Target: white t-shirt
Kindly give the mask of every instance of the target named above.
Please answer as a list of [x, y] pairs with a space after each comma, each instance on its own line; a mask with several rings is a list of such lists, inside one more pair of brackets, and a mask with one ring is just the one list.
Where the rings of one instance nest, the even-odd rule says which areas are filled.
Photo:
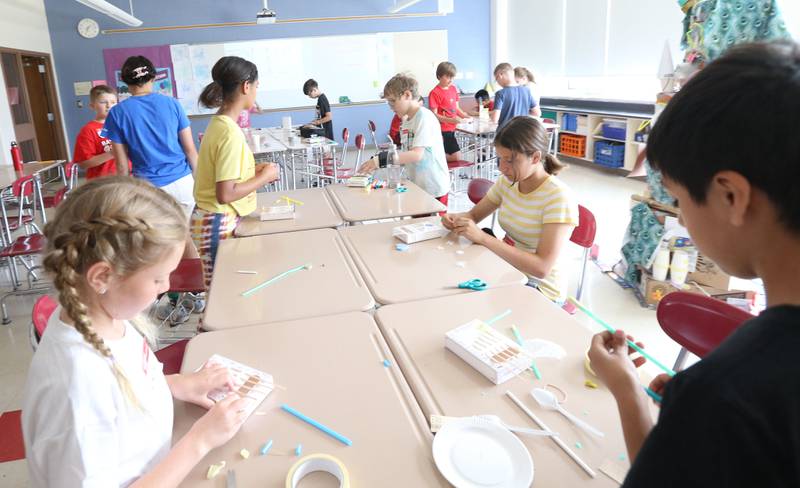
[[403, 121], [401, 128], [401, 142], [403, 151], [407, 151], [417, 147], [424, 147], [424, 157], [417, 163], [405, 165], [407, 177], [428, 193], [435, 197], [440, 197], [448, 193], [450, 184], [449, 174], [441, 131], [440, 123], [434, 114], [425, 107], [420, 107], [414, 117]]
[[101, 356], [76, 330], [59, 319], [60, 306], [53, 313], [31, 364], [23, 397], [22, 426], [31, 487], [98, 487], [127, 486], [154, 467], [170, 451], [173, 420], [172, 397], [163, 374], [163, 366], [156, 358], [145, 340], [134, 327], [127, 323], [123, 339], [106, 342], [128, 379], [142, 408], [138, 409], [126, 400], [112, 371], [109, 360]]

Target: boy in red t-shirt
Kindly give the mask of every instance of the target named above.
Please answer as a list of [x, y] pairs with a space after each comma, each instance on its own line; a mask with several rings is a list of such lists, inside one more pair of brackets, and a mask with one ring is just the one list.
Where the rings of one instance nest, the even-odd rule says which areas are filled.
[[73, 155], [74, 161], [87, 172], [86, 176], [87, 180], [104, 176], [116, 174], [116, 166], [111, 149], [111, 141], [107, 138], [100, 136], [103, 125], [111, 108], [117, 104], [117, 95], [113, 89], [105, 85], [99, 85], [91, 88], [89, 107], [97, 113], [95, 119], [87, 123], [78, 134]]
[[455, 65], [450, 62], [446, 61], [439, 64], [436, 71], [436, 76], [440, 83], [429, 93], [429, 107], [440, 122], [447, 162], [461, 160], [460, 148], [455, 136], [456, 125], [469, 118], [468, 114], [462, 111], [458, 105], [459, 97], [458, 91], [452, 81], [457, 72]]

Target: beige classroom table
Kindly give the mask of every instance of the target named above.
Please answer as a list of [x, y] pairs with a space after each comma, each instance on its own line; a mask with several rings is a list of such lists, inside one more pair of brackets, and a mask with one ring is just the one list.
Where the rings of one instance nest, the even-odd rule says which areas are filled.
[[405, 180], [401, 183], [407, 188], [407, 192], [399, 193], [394, 189], [383, 188], [367, 191], [362, 188], [348, 187], [344, 184], [330, 185], [326, 188], [340, 214], [346, 222], [351, 223], [374, 220], [412, 216], [428, 215], [445, 211], [447, 207], [412, 182]]
[[[346, 250], [341, 238], [332, 228], [224, 240], [220, 245], [216, 258], [215, 270], [209, 291], [203, 326], [207, 330], [223, 330], [251, 325], [355, 311], [366, 311], [374, 308], [374, 301]], [[309, 262], [313, 268], [296, 272], [246, 297], [240, 294], [278, 275]], [[236, 271], [256, 271], [258, 274], [241, 274]]]
[[480, 277], [490, 288], [526, 284], [526, 276], [485, 247], [473, 244], [452, 234], [439, 238], [411, 244], [407, 251], [397, 251], [395, 245], [402, 242], [391, 235], [394, 227], [420, 222], [440, 222], [438, 217], [423, 218], [342, 228], [338, 231], [376, 301], [382, 304], [396, 303], [450, 295], [472, 293], [486, 293], [456, 288], [456, 284]]
[[[252, 415], [232, 440], [208, 454], [187, 477], [182, 487], [224, 487], [228, 467], [236, 472], [237, 487], [283, 487], [289, 469], [299, 458], [294, 455], [295, 445], [302, 444], [302, 454], [325, 453], [340, 459], [348, 470], [352, 487], [442, 487], [449, 486], [436, 469], [431, 452], [432, 435], [412, 394], [373, 320], [368, 314], [352, 313], [200, 334], [188, 343], [181, 371], [188, 373], [194, 371], [215, 353], [273, 375], [275, 383], [285, 389], [276, 388], [256, 410], [267, 415]], [[176, 401], [173, 439], [178, 440], [204, 412], [203, 408]], [[349, 438], [353, 445], [348, 447], [280, 409], [284, 403]], [[337, 486], [329, 475], [311, 474], [299, 484], [303, 487]], [[208, 465], [225, 460], [227, 466], [214, 480], [205, 480]], [[269, 439], [273, 440], [272, 454], [292, 452], [289, 456], [259, 454], [260, 447]], [[251, 456], [243, 460], [238, 452], [243, 448], [249, 449]], [[383, 367], [384, 358], [392, 362], [390, 367]]]
[[[335, 208], [327, 192], [322, 188], [310, 188], [297, 190], [257, 193], [257, 209], [255, 213], [243, 218], [234, 233], [238, 237], [242, 237], [327, 228], [334, 228], [343, 224], [343, 220]], [[295, 204], [295, 215], [293, 219], [267, 221], [261, 221], [259, 217], [261, 208], [270, 205], [274, 205], [283, 195], [299, 201], [304, 204]]]
[[[483, 414], [496, 414], [509, 425], [539, 428], [504, 394], [509, 389], [597, 473], [596, 479], [591, 478], [549, 438], [520, 436], [531, 453], [535, 470], [533, 487], [618, 486], [597, 468], [607, 460], [622, 465], [623, 472], [628, 469], [627, 455], [615, 401], [607, 389], [584, 369], [584, 359], [592, 333], [534, 289], [526, 286], [517, 286], [464, 295], [380, 307], [375, 317], [425, 415], [469, 416]], [[496, 386], [455, 354], [445, 349], [445, 333], [476, 318], [487, 321], [508, 309], [512, 313], [492, 324], [496, 330], [512, 338], [510, 325], [517, 325], [524, 339], [540, 338], [555, 342], [566, 350], [567, 356], [561, 360], [540, 359], [536, 362], [543, 378], [537, 381], [530, 371]], [[533, 387], [544, 387], [548, 384], [555, 385], [568, 395], [563, 407], [603, 432], [605, 438], [596, 438], [577, 428], [558, 412], [543, 410], [529, 394]], [[592, 390], [583, 384], [589, 378], [600, 387]]]

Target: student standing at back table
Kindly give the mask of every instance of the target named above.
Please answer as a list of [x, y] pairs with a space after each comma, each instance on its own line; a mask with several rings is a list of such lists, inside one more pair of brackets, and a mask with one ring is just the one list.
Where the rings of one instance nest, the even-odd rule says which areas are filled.
[[192, 195], [194, 184], [192, 173], [196, 167], [197, 155], [188, 118], [176, 99], [152, 91], [156, 73], [152, 62], [143, 56], [131, 56], [122, 65], [121, 78], [128, 86], [132, 96], [112, 108], [105, 123], [104, 134], [112, 140], [118, 175], [128, 175], [128, 167], [122, 163], [130, 157], [134, 176], [144, 179], [167, 192], [181, 205], [188, 219], [194, 207], [194, 199]]
[[196, 206], [192, 214], [191, 233], [203, 263], [206, 289], [210, 285], [217, 251], [220, 241], [231, 237], [241, 217], [257, 211], [256, 190], [279, 177], [278, 166], [272, 163], [256, 165], [241, 128], [236, 124], [236, 119], [243, 110], [249, 110], [254, 104], [259, 83], [257, 67], [251, 62], [239, 57], [222, 57], [212, 68], [212, 83], [205, 87], [198, 101], [207, 108], [219, 108], [205, 132], [200, 151], [194, 191]]
[[[153, 92], [153, 82], [157, 73], [151, 61], [143, 56], [130, 56], [121, 68], [121, 78], [128, 86], [132, 96], [112, 108], [104, 125], [103, 134], [112, 141], [118, 175], [128, 175], [128, 166], [120, 162], [130, 159], [134, 176], [146, 180], [165, 191], [177, 201], [183, 210], [188, 221], [195, 204], [193, 193], [194, 185], [193, 172], [196, 166], [197, 155], [188, 118], [177, 99]], [[169, 302], [157, 308], [157, 316], [161, 321], [169, 317], [173, 324], [185, 322], [189, 316], [186, 306], [177, 303], [178, 293], [169, 295]], [[198, 313], [205, 309], [204, 297], [192, 295], [189, 308]], [[188, 235], [184, 254], [184, 258], [198, 258], [198, 253]]]
[[434, 114], [424, 106], [420, 100], [417, 81], [412, 77], [402, 74], [397, 74], [385, 84], [383, 91], [383, 97], [397, 116], [403, 120], [401, 127], [401, 140], [402, 152], [389, 151], [382, 155], [371, 158], [358, 169], [358, 173], [372, 173], [378, 168], [393, 164], [405, 165], [407, 178], [447, 206], [449, 186], [449, 175], [439, 123]]
[[314, 79], [308, 79], [303, 86], [303, 93], [310, 98], [317, 100], [316, 109], [316, 118], [307, 125], [320, 126], [324, 129], [324, 137], [334, 140], [332, 120], [332, 113], [330, 104], [325, 94], [320, 91], [318, 84]]
[[516, 116], [528, 115], [541, 116], [541, 111], [534, 99], [530, 89], [526, 86], [519, 86], [515, 80], [513, 67], [508, 63], [501, 63], [495, 68], [494, 72], [495, 80], [503, 87], [495, 94], [494, 101], [494, 110], [489, 114], [493, 121], [497, 123], [499, 128]]
[[[116, 174], [116, 164], [112, 151], [112, 142], [107, 138], [102, 136], [103, 125], [111, 108], [117, 104], [117, 93], [107, 85], [99, 85], [92, 88], [89, 95], [90, 99], [89, 107], [95, 111], [96, 117], [82, 128], [77, 137], [73, 154], [73, 159], [82, 169], [86, 170], [86, 180], [103, 176]], [[127, 163], [130, 169], [130, 162]]]
[[457, 161], [461, 159], [460, 147], [455, 136], [456, 125], [470, 117], [458, 107], [459, 97], [458, 90], [452, 82], [457, 72], [455, 65], [446, 61], [439, 64], [436, 71], [436, 76], [439, 82], [430, 92], [428, 102], [430, 109], [441, 123], [441, 130], [447, 161]]
[[538, 107], [540, 104], [540, 97], [537, 91], [536, 86], [535, 78], [532, 72], [527, 67], [519, 66], [514, 69], [514, 73], [515, 81], [521, 86], [526, 86], [530, 89], [533, 99]]

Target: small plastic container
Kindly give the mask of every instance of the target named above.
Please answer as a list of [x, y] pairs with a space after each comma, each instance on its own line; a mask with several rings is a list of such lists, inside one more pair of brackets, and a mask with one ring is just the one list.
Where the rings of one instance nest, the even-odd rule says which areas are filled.
[[562, 116], [562, 124], [561, 129], [565, 131], [569, 131], [573, 132], [577, 131], [578, 123], [578, 115], [569, 113], [564, 113]]
[[624, 141], [626, 136], [626, 125], [625, 121], [614, 119], [603, 119], [602, 130], [602, 137]]
[[594, 157], [594, 163], [611, 168], [619, 168], [624, 165], [625, 149], [624, 143], [610, 141], [596, 140], [594, 148], [595, 152]]

